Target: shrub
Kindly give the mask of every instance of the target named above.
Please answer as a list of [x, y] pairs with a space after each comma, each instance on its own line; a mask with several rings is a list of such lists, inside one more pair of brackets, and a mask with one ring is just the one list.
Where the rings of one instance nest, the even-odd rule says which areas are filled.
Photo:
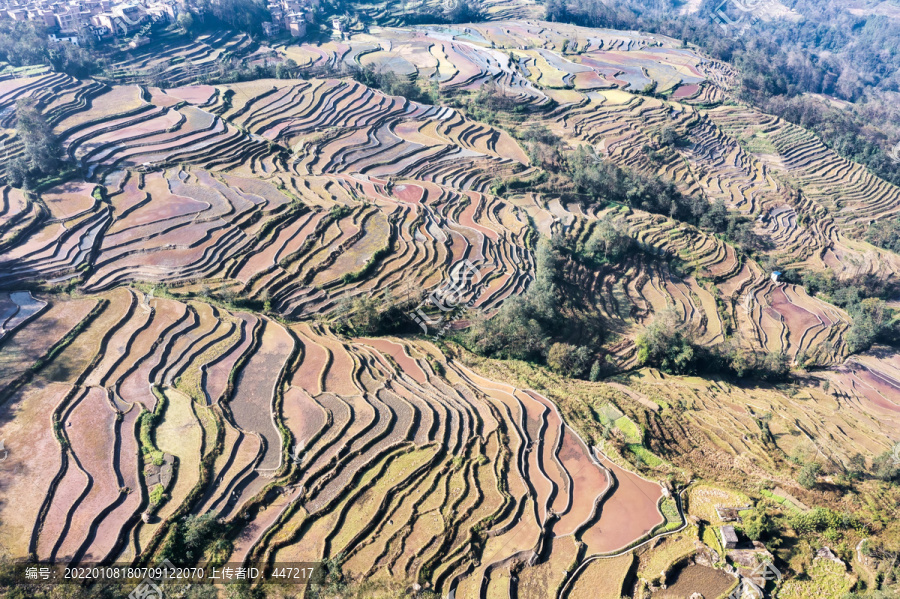
[[541, 124], [532, 123], [521, 129], [517, 129], [512, 132], [525, 148], [532, 163], [548, 171], [558, 172], [562, 164], [562, 155], [560, 151], [560, 138], [545, 126]]
[[560, 320], [558, 292], [555, 284], [557, 259], [546, 240], [541, 240], [536, 253], [537, 269], [536, 278], [525, 294], [507, 299], [493, 318], [477, 320], [464, 338], [471, 347], [480, 354], [499, 358], [543, 361], [549, 348], [552, 334], [557, 333]]
[[783, 380], [790, 373], [789, 360], [786, 354], [778, 352], [771, 352], [764, 355], [761, 363], [757, 368], [757, 372], [762, 379], [773, 381]]
[[431, 88], [424, 89], [415, 83], [414, 79], [398, 75], [391, 70], [377, 71], [371, 66], [351, 70], [351, 74], [354, 79], [365, 85], [382, 91], [389, 95], [404, 97], [412, 101], [430, 104], [436, 103], [438, 99]]
[[725, 344], [715, 349], [721, 364], [721, 368], [740, 378], [750, 377], [772, 382], [778, 382], [788, 379], [790, 372], [790, 361], [786, 354], [779, 352], [759, 352], [733, 344]]
[[523, 296], [510, 298], [506, 300], [498, 313], [491, 318], [476, 320], [467, 337], [473, 347], [480, 354], [499, 358], [541, 361], [549, 343], [549, 335], [543, 323], [535, 317], [535, 307], [530, 297], [531, 290]]
[[451, 3], [443, 3], [447, 8], [445, 9], [446, 17], [451, 23], [471, 23], [481, 21], [485, 18], [480, 2], [476, 0], [462, 0]]
[[897, 323], [893, 317], [893, 311], [888, 308], [884, 301], [876, 298], [867, 298], [860, 301], [850, 303], [845, 307], [851, 316], [853, 321], [847, 336], [847, 341], [851, 352], [866, 351], [877, 341], [882, 341], [888, 343], [896, 343], [898, 339], [898, 330]]
[[258, 36], [262, 34], [262, 22], [271, 21], [272, 17], [264, 2], [252, 0], [219, 0], [215, 2], [209, 2], [204, 0], [195, 8], [197, 20], [209, 28], [213, 28], [217, 24], [229, 29], [233, 29]]
[[595, 360], [592, 365], [589, 376], [590, 381], [594, 382], [598, 381], [601, 375], [601, 366], [599, 360]]
[[883, 219], [871, 224], [867, 230], [865, 240], [872, 244], [887, 249], [896, 253], [900, 253], [900, 219]]
[[705, 199], [684, 197], [673, 183], [634, 171], [626, 170], [605, 159], [599, 157], [582, 145], [566, 157], [567, 172], [574, 183], [578, 192], [590, 197], [595, 201], [612, 201], [656, 213], [665, 214], [669, 216], [690, 222], [697, 222], [697, 217], [708, 208], [708, 203]]
[[343, 299], [339, 305], [333, 323], [336, 329], [344, 334], [363, 335], [379, 335], [403, 332], [413, 328], [413, 321], [403, 311], [403, 306], [394, 302], [391, 297], [380, 299], [364, 295], [353, 299], [347, 298]]
[[805, 489], [811, 489], [815, 487], [817, 481], [817, 477], [822, 468], [820, 464], [815, 462], [812, 462], [805, 465], [801, 470], [797, 478], [797, 482]]
[[857, 529], [865, 532], [867, 526], [856, 517], [834, 511], [827, 508], [816, 508], [807, 512], [796, 512], [790, 519], [790, 526], [799, 533], [820, 532], [830, 529], [837, 530]]
[[636, 337], [636, 343], [638, 350], [638, 359], [641, 365], [655, 366], [667, 373], [678, 374], [684, 374], [694, 371], [694, 348], [684, 333], [679, 314], [672, 307], [657, 314], [649, 325]]
[[184, 520], [177, 522], [162, 551], [161, 558], [167, 558], [177, 565], [195, 563], [203, 558], [208, 551], [222, 553], [227, 550], [231, 543], [225, 539], [226, 526], [218, 520], [216, 513], [211, 512], [200, 516], [194, 515], [189, 516]]
[[[893, 286], [870, 276], [857, 276], [847, 280], [838, 280], [830, 269], [822, 273], [817, 272], [802, 274], [802, 283], [810, 295], [819, 295], [824, 299], [846, 310], [852, 318], [852, 323], [846, 338], [850, 350], [855, 353], [869, 349], [873, 343], [879, 342], [895, 345], [900, 341], [900, 322], [895, 311], [879, 298], [896, 296], [897, 291]], [[787, 273], [796, 278], [796, 273]]]
[[758, 508], [742, 514], [742, 531], [750, 540], [757, 541], [764, 540], [770, 537], [775, 530], [775, 523], [766, 511]]
[[577, 346], [565, 343], [554, 343], [550, 348], [547, 357], [547, 363], [549, 367], [563, 375], [570, 377], [577, 377], [583, 375], [591, 359], [590, 351], [587, 347], [581, 346]]
[[149, 501], [151, 506], [155, 506], [160, 504], [164, 501], [165, 497], [165, 490], [162, 484], [157, 484], [150, 490], [149, 497]]
[[874, 476], [879, 479], [887, 482], [900, 483], [900, 464], [897, 463], [894, 452], [889, 451], [881, 454], [873, 460], [873, 468]]
[[594, 261], [605, 261], [618, 262], [627, 256], [634, 246], [634, 241], [618, 222], [614, 221], [611, 215], [608, 213], [596, 222], [586, 243], [583, 252], [586, 257]]

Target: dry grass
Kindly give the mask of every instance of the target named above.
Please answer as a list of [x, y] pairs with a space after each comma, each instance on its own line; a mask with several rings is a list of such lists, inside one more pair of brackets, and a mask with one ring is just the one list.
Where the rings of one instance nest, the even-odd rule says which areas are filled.
[[715, 510], [716, 507], [744, 507], [752, 504], [751, 499], [742, 493], [705, 484], [693, 486], [688, 494], [688, 510], [690, 514], [717, 526], [725, 523], [718, 516]]
[[614, 558], [595, 560], [588, 565], [578, 577], [572, 588], [570, 596], [573, 599], [621, 599], [623, 592], [623, 586], [635, 560], [633, 551]]
[[667, 537], [657, 545], [646, 550], [641, 554], [638, 575], [642, 578], [652, 581], [662, 579], [674, 564], [697, 551], [697, 527], [690, 526], [681, 532]]

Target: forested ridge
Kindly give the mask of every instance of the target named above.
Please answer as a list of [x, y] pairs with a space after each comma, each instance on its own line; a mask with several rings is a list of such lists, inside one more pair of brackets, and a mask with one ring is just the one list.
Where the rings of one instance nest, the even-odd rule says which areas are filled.
[[[740, 97], [767, 112], [814, 131], [831, 147], [847, 158], [864, 164], [881, 177], [900, 185], [900, 170], [889, 154], [891, 148], [900, 141], [900, 51], [896, 42], [900, 37], [900, 19], [877, 15], [854, 15], [835, 0], [789, 0], [783, 4], [799, 16], [792, 18], [763, 16], [745, 28], [736, 26], [727, 31], [713, 15], [723, 3], [719, 0], [704, 0], [696, 12], [682, 15], [685, 3], [674, 0], [587, 0], [583, 2], [546, 0], [546, 19], [588, 26], [647, 31], [664, 34], [700, 47], [711, 56], [734, 64], [739, 70]], [[808, 94], [825, 94], [852, 104], [837, 106]]]

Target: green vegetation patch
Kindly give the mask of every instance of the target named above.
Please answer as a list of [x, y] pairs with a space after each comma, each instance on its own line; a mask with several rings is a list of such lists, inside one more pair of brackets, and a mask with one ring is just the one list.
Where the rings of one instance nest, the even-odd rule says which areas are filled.
[[775, 502], [784, 508], [796, 513], [801, 513], [802, 509], [788, 499], [784, 497], [777, 495], [770, 491], [765, 489], [760, 490], [760, 492], [763, 496]]
[[778, 594], [779, 599], [838, 599], [844, 597], [851, 589], [856, 582], [855, 578], [848, 574], [846, 568], [843, 564], [827, 559], [816, 559], [806, 573], [808, 575], [801, 579], [796, 578], [785, 581]]
[[778, 150], [764, 132], [760, 132], [754, 131], [748, 135], [739, 137], [738, 141], [743, 148], [749, 152], [756, 154], [767, 154], [778, 155]]
[[162, 484], [156, 484], [150, 491], [149, 496], [150, 506], [157, 506], [164, 502], [165, 498], [165, 489]]
[[701, 539], [704, 544], [713, 550], [724, 560], [725, 556], [725, 551], [721, 544], [720, 538], [717, 532], [717, 528], [710, 525], [701, 525]]
[[636, 458], [638, 462], [650, 467], [655, 468], [663, 465], [666, 463], [639, 443], [632, 443], [626, 445], [628, 451]]
[[665, 518], [666, 521], [659, 532], [669, 532], [678, 529], [683, 523], [680, 512], [674, 499], [670, 498], [665, 498], [660, 505], [660, 510]]
[[642, 437], [639, 429], [635, 423], [625, 416], [623, 416], [615, 420], [614, 424], [625, 436], [626, 440], [630, 443], [635, 444], [640, 443]]

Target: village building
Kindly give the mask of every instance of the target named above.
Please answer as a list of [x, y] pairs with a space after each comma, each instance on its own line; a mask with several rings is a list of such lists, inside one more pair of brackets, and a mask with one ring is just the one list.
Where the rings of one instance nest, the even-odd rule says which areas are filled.
[[301, 38], [305, 37], [307, 33], [306, 17], [301, 14], [292, 14], [287, 17], [288, 26], [290, 30], [292, 37]]
[[729, 525], [721, 526], [721, 532], [723, 547], [726, 549], [735, 549], [738, 544], [738, 536], [733, 526]]
[[99, 38], [107, 36], [129, 36], [138, 32], [149, 23], [173, 23], [179, 14], [177, 0], [135, 0], [124, 2], [115, 2], [111, 0], [0, 0], [0, 18], [6, 18], [17, 21], [35, 21], [50, 29], [56, 40], [79, 44], [78, 36], [89, 33]]

